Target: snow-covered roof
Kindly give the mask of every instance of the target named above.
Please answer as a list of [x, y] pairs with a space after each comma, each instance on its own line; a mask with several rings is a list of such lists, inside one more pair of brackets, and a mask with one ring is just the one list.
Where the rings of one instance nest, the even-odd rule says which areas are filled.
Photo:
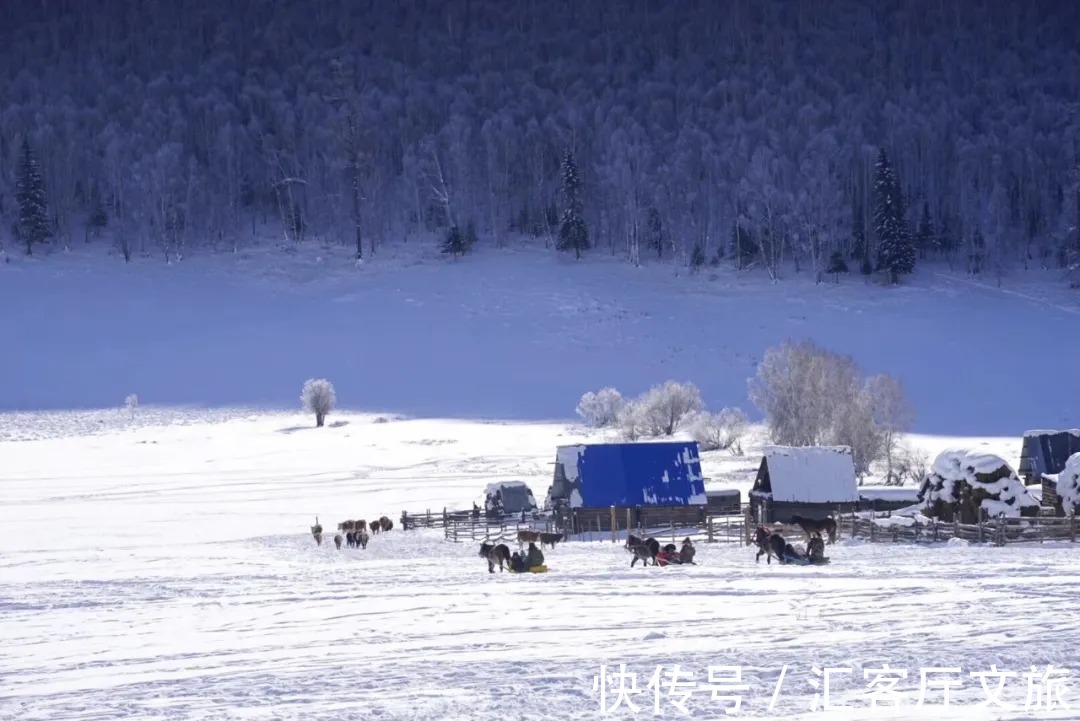
[[503, 489], [516, 488], [523, 488], [530, 493], [531, 491], [525, 483], [521, 481], [500, 481], [502, 482], [489, 483], [485, 488], [485, 494], [492, 494]]
[[[992, 517], [1003, 515], [1013, 517], [1018, 516], [1021, 508], [1038, 506], [1039, 502], [1030, 494], [1014, 469], [1000, 456], [979, 451], [970, 451], [963, 449], [949, 449], [944, 451], [934, 460], [927, 480], [932, 482], [924, 502], [929, 505], [938, 499], [950, 503], [957, 501], [956, 484], [963, 481], [973, 488], [979, 488], [990, 494], [997, 495], [998, 501], [991, 498], [982, 499], [981, 506]], [[975, 476], [991, 474], [1004, 468], [1008, 470], [1008, 476], [989, 482], [982, 482]], [[940, 483], [941, 489], [935, 488]]]
[[1080, 429], [1069, 429], [1047, 430], [1036, 430], [1029, 430], [1024, 432], [1023, 437], [1038, 437], [1050, 435], [1056, 435], [1062, 433], [1067, 433], [1080, 438]]
[[1080, 502], [1080, 451], [1070, 456], [1066, 462], [1064, 470], [1058, 474], [1057, 483], [1057, 492], [1061, 500], [1066, 515], [1073, 515], [1073, 511]]
[[859, 501], [858, 487], [851, 450], [848, 446], [825, 446], [805, 447], [767, 446], [762, 450], [767, 465], [773, 501], [782, 502], [825, 503], [854, 503]]

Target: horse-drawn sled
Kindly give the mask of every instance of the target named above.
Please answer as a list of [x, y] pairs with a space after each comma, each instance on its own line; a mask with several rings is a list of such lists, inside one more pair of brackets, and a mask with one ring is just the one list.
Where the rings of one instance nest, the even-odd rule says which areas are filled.
[[786, 554], [779, 559], [782, 564], [807, 565], [827, 565], [830, 561], [828, 557], [815, 557], [796, 555], [790, 555]]
[[831, 561], [824, 554], [824, 542], [820, 534], [814, 534], [810, 535], [806, 554], [801, 553], [797, 550], [778, 533], [769, 531], [760, 525], [755, 532], [755, 544], [758, 549], [756, 560], [760, 561], [762, 555], [766, 556], [767, 563], [771, 563], [771, 558], [775, 557], [781, 565], [826, 565]]

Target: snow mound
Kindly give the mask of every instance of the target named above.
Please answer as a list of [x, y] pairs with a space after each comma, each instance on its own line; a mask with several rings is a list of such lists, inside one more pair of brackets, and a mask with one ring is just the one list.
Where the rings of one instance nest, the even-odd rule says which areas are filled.
[[974, 502], [991, 517], [1016, 517], [1022, 515], [1023, 509], [1039, 508], [1039, 502], [1031, 496], [1014, 469], [1001, 457], [990, 453], [960, 449], [949, 449], [942, 452], [935, 460], [920, 492], [926, 508], [939, 516], [941, 507]]
[[1073, 516], [1080, 503], [1080, 452], [1072, 454], [1067, 460], [1064, 469], [1057, 476], [1057, 491], [1066, 516]]

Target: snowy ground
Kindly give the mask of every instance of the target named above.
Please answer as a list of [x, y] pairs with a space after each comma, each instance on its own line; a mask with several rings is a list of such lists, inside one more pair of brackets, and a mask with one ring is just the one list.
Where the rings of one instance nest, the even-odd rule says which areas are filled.
[[[1017, 713], [972, 708], [987, 697], [972, 672], [1076, 667], [1080, 617], [1074, 603], [1080, 556], [1071, 544], [1005, 547], [872, 545], [845, 539], [827, 549], [833, 563], [823, 569], [756, 564], [752, 550], [735, 544], [700, 545], [698, 567], [631, 569], [627, 552], [610, 542], [569, 542], [548, 553], [548, 575], [489, 574], [474, 545], [445, 542], [441, 530], [375, 535], [366, 551], [316, 547], [307, 530], [317, 514], [327, 527], [347, 517], [400, 516], [400, 510], [465, 506], [491, 480], [518, 478], [545, 492], [554, 444], [583, 437], [573, 427], [440, 421], [377, 421], [371, 416], [336, 414], [325, 429], [315, 429], [307, 416], [234, 414], [219, 421], [189, 412], [186, 424], [159, 425], [115, 411], [114, 426], [89, 435], [72, 435], [79, 423], [36, 441], [5, 442], [0, 500], [0, 679], [0, 718], [24, 721], [79, 719], [342, 719], [582, 719], [652, 715], [654, 699], [646, 684], [657, 666], [680, 667], [704, 684], [710, 667], [737, 666], [746, 685], [739, 715], [762, 718], [868, 718], [873, 667], [906, 670], [898, 718], [1077, 718], [1078, 711], [1036, 708], [1023, 675], [1009, 680], [1002, 697]], [[593, 676], [624, 663], [637, 675], [639, 713], [602, 713]], [[811, 713], [813, 668], [852, 668], [831, 680], [832, 700], [853, 709]], [[936, 673], [928, 673], [925, 707], [917, 709], [921, 668], [958, 667], [948, 709]], [[724, 703], [699, 688], [688, 703], [693, 718], [722, 718]], [[1080, 678], [1068, 682], [1061, 700], [1080, 709]], [[666, 716], [680, 717], [672, 696], [665, 685], [659, 700]], [[788, 667], [775, 702], [773, 696], [783, 666]]]
[[309, 244], [293, 255], [266, 248], [212, 257], [196, 255], [170, 267], [155, 257], [127, 265], [84, 249], [0, 264], [0, 336], [15, 340], [18, 352], [0, 353], [0, 411], [116, 407], [132, 392], [147, 404], [252, 405], [293, 408], [304, 379], [321, 375], [334, 381], [341, 404], [355, 410], [433, 417], [545, 420], [570, 418], [581, 393], [610, 385], [631, 396], [669, 379], [694, 381], [710, 407], [737, 406], [758, 417], [747, 399], [747, 382], [765, 350], [787, 339], [811, 338], [828, 349], [852, 354], [866, 373], [891, 372], [904, 382], [918, 414], [915, 432], [954, 436], [1017, 436], [1030, 428], [1075, 426], [1077, 385], [1073, 361], [1080, 349], [1080, 336], [1070, 332], [1080, 317], [1080, 297], [1065, 289], [1057, 273], [1016, 271], [997, 289], [929, 267], [897, 288], [879, 287], [856, 275], [816, 286], [805, 272], [772, 285], [761, 269], [740, 273], [725, 267], [676, 276], [674, 266], [652, 264], [637, 268], [598, 252], [580, 262], [540, 249], [484, 250], [455, 262], [405, 246], [357, 269], [347, 260], [347, 248]]

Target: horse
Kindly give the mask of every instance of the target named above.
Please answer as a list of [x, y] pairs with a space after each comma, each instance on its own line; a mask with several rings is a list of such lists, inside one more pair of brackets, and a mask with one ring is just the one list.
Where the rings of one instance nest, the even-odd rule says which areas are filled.
[[631, 568], [635, 565], [637, 560], [641, 559], [646, 567], [650, 559], [656, 566], [656, 557], [660, 550], [659, 542], [654, 538], [649, 538], [643, 539], [628, 533], [626, 547], [633, 555], [631, 563]]
[[378, 522], [380, 527], [380, 532], [385, 532], [391, 530], [393, 527], [393, 523], [389, 518], [385, 516], [381, 516]]
[[537, 543], [540, 539], [540, 532], [529, 530], [519, 530], [517, 533], [517, 542], [519, 543], [519, 547], [524, 545], [526, 543]]
[[356, 532], [351, 530], [346, 532], [345, 536], [345, 540], [348, 547], [352, 548], [356, 546]]
[[488, 560], [489, 573], [494, 573], [494, 566], [497, 561], [501, 573], [504, 569], [504, 565], [509, 568], [510, 558], [510, 552], [508, 546], [504, 544], [495, 545], [485, 542], [480, 545], [479, 556]]
[[693, 559], [696, 554], [696, 550], [690, 538], [686, 537], [683, 542], [682, 547], [679, 552], [679, 558], [682, 563], [696, 565]]
[[323, 528], [319, 522], [318, 517], [316, 517], [316, 524], [310, 527], [311, 532], [316, 543], [321, 546], [322, 536], [323, 532]]
[[762, 526], [758, 526], [755, 532], [755, 543], [759, 550], [755, 558], [756, 562], [760, 562], [760, 556], [764, 554], [767, 559], [767, 563], [771, 564], [771, 557], [776, 556], [779, 562], [783, 557], [785, 549], [786, 543], [785, 539], [778, 533], [771, 533]]
[[820, 520], [807, 518], [796, 515], [791, 517], [789, 524], [797, 526], [806, 534], [808, 541], [812, 539], [814, 535], [822, 536], [822, 530], [827, 533], [830, 544], [835, 543], [837, 534], [837, 526], [835, 520], [830, 517]]
[[369, 540], [369, 536], [366, 530], [357, 530], [354, 535], [354, 542], [356, 546], [366, 549]]
[[565, 539], [564, 534], [558, 533], [539, 533], [539, 539], [541, 547], [549, 546], [553, 549], [557, 543]]
[[378, 520], [374, 520], [368, 526], [370, 530], [371, 534], [376, 534], [380, 532], [381, 528], [380, 522]]
[[337, 550], [340, 550], [342, 542], [342, 537], [340, 533], [334, 535], [333, 539]]

